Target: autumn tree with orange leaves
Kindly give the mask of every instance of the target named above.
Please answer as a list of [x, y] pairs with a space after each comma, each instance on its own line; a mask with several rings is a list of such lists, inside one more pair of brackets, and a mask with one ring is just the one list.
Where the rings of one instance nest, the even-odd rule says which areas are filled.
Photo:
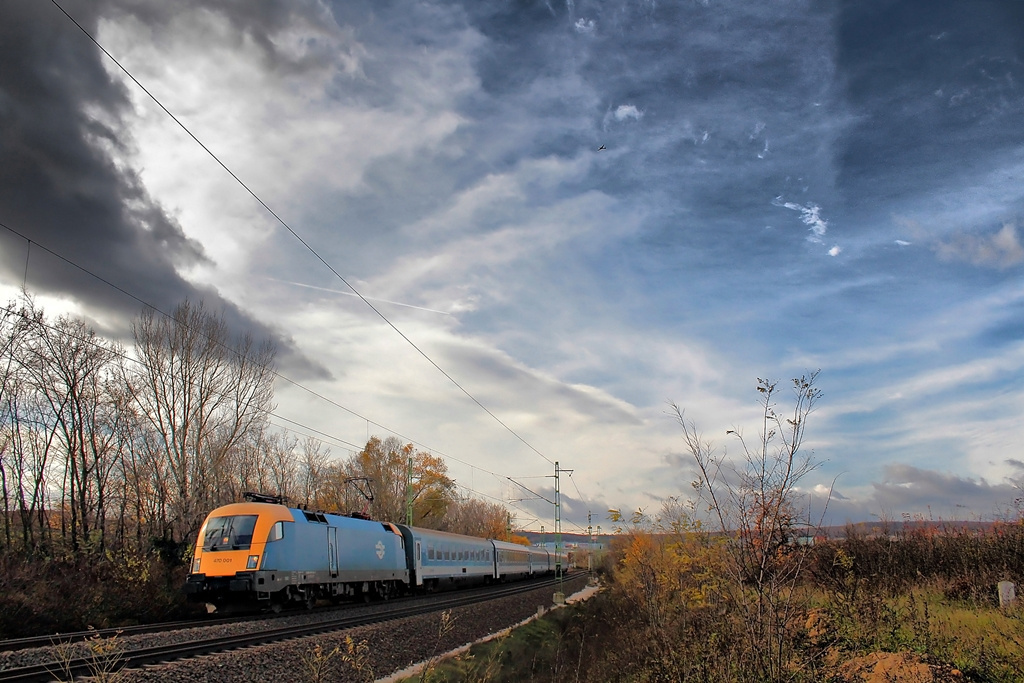
[[332, 468], [329, 477], [332, 481], [324, 490], [323, 497], [316, 502], [320, 507], [348, 512], [361, 512], [381, 521], [405, 522], [407, 497], [411, 486], [414, 525], [437, 528], [455, 499], [455, 483], [447, 474], [447, 466], [441, 458], [415, 449], [412, 443], [405, 443], [393, 436], [384, 439], [374, 436], [369, 439], [363, 449]]
[[509, 519], [508, 512], [504, 506], [495, 502], [489, 502], [475, 498], [460, 498], [452, 502], [447, 509], [446, 514], [439, 529], [445, 531], [483, 538], [507, 540]]

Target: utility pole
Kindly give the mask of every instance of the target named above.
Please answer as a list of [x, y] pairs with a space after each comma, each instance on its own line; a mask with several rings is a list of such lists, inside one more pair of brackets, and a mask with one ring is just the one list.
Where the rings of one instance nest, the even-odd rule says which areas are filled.
[[593, 552], [592, 513], [588, 509], [588, 528], [587, 526], [588, 534], [588, 583], [592, 583], [593, 577]]
[[413, 522], [413, 488], [412, 484], [413, 472], [413, 459], [410, 454], [407, 461], [407, 479], [406, 502], [406, 525], [411, 526]]
[[556, 543], [555, 547], [556, 553], [556, 573], [558, 584], [558, 589], [554, 597], [554, 603], [559, 604], [564, 603], [562, 558], [563, 546], [561, 532], [560, 501], [560, 472], [566, 472], [570, 474], [574, 471], [570, 470], [561, 469], [557, 460], [554, 464], [555, 470], [554, 478], [555, 502], [554, 508], [555, 520], [555, 529]]

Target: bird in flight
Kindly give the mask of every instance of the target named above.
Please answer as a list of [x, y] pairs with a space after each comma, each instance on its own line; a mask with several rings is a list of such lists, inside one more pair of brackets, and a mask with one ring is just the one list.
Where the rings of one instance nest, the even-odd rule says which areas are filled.
[[606, 150], [606, 146], [602, 144], [598, 149], [597, 151], [601, 151]]

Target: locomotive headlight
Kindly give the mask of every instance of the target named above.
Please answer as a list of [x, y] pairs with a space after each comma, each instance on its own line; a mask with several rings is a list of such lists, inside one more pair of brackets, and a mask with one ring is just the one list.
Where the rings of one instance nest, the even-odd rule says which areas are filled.
[[192, 573], [199, 573], [200, 567], [200, 557], [199, 559], [198, 557], [194, 559], [192, 566]]
[[259, 556], [257, 555], [249, 555], [246, 569], [256, 569], [258, 564]]

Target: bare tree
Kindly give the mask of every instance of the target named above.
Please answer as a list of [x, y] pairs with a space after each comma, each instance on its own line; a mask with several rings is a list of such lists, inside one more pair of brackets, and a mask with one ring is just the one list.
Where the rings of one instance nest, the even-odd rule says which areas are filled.
[[51, 324], [41, 321], [27, 341], [25, 366], [30, 372], [34, 387], [45, 400], [57, 427], [56, 434], [63, 452], [66, 507], [69, 511], [69, 540], [73, 550], [78, 550], [82, 543], [94, 540], [103, 548], [104, 499], [107, 479], [116, 457], [114, 441], [118, 416], [107, 397], [107, 378], [117, 351], [79, 320], [62, 315]]
[[272, 489], [285, 498], [291, 499], [298, 488], [299, 463], [295, 451], [298, 439], [279, 432], [265, 434], [262, 449], [266, 456], [266, 465], [272, 479]]
[[304, 505], [308, 507], [318, 498], [327, 476], [330, 453], [330, 448], [325, 446], [320, 440], [311, 436], [302, 441], [302, 448], [300, 465], [301, 493]]
[[46, 523], [48, 486], [47, 479], [52, 457], [58, 450], [60, 426], [49, 399], [40, 389], [45, 366], [30, 349], [38, 344], [39, 337], [46, 324], [43, 314], [28, 296], [8, 320], [14, 327], [6, 348], [9, 356], [5, 361], [6, 372], [3, 397], [5, 472], [6, 496], [14, 496], [21, 527], [21, 548], [30, 552], [49, 541], [50, 525]]
[[10, 486], [8, 476], [11, 465], [9, 457], [14, 439], [13, 409], [16, 402], [12, 394], [15, 390], [14, 378], [16, 369], [15, 353], [21, 348], [21, 340], [24, 330], [18, 310], [16, 302], [10, 301], [0, 309], [0, 498], [3, 508], [3, 536], [5, 548], [10, 548], [12, 542]]
[[794, 406], [787, 416], [776, 411], [776, 383], [758, 378], [757, 390], [760, 394], [761, 426], [756, 443], [750, 445], [738, 429], [728, 431], [740, 442], [742, 457], [738, 465], [719, 456], [713, 443], [703, 438], [692, 421], [685, 419], [683, 410], [673, 403], [672, 408], [700, 475], [693, 485], [722, 535], [732, 539], [727, 546], [731, 584], [735, 602], [741, 610], [748, 654], [757, 673], [765, 680], [784, 680], [789, 659], [785, 629], [795, 607], [797, 579], [804, 566], [805, 550], [794, 543], [795, 527], [800, 520], [796, 507], [798, 483], [818, 466], [802, 449], [808, 420], [822, 394], [815, 384], [818, 371], [793, 380]]
[[159, 476], [165, 476], [170, 515], [165, 533], [178, 540], [194, 535], [206, 511], [217, 502], [213, 482], [228, 465], [228, 457], [236, 447], [261, 429], [272, 407], [274, 347], [269, 341], [257, 346], [248, 335], [233, 342], [223, 317], [208, 312], [201, 303], [184, 302], [175, 309], [172, 319], [157, 316], [146, 310], [133, 325], [135, 349], [142, 366], [133, 385], [134, 397], [142, 416], [152, 431], [151, 462]]

